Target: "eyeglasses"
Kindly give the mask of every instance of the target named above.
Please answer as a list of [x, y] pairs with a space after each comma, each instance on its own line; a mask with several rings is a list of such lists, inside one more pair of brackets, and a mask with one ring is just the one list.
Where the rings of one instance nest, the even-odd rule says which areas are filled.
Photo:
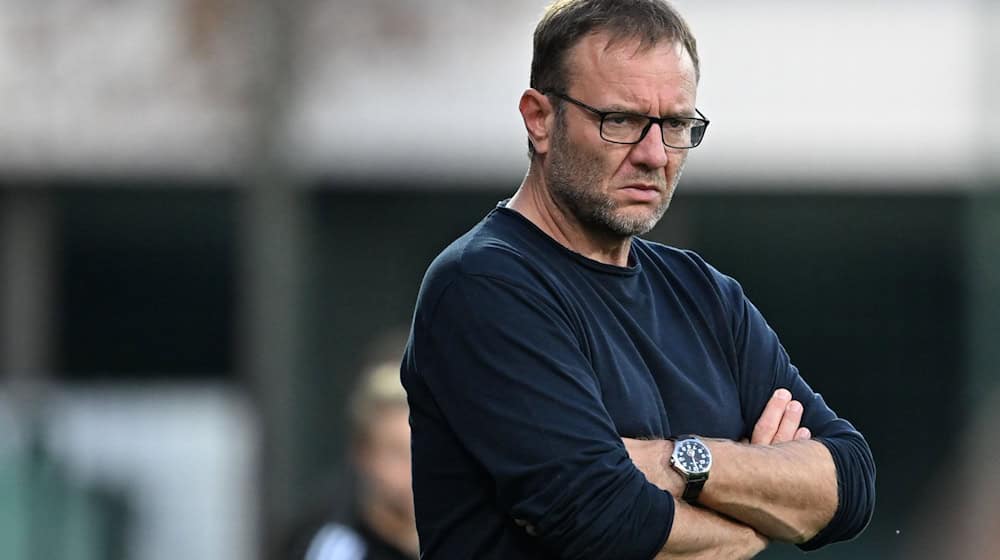
[[690, 117], [653, 117], [646, 115], [613, 111], [601, 111], [565, 94], [553, 92], [541, 92], [545, 95], [550, 95], [569, 102], [600, 117], [600, 136], [606, 141], [619, 144], [637, 144], [643, 140], [654, 123], [660, 125], [663, 145], [678, 149], [689, 149], [698, 146], [702, 141], [710, 121], [699, 111], [695, 109], [700, 118]]

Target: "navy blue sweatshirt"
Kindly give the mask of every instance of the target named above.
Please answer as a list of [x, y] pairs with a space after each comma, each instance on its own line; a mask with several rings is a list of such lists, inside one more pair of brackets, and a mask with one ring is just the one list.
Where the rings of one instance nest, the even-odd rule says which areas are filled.
[[837, 471], [839, 503], [830, 525], [801, 548], [812, 549], [857, 535], [873, 512], [875, 468], [868, 444], [849, 422], [838, 417], [804, 381], [758, 310], [748, 301], [737, 282], [714, 269], [694, 253], [634, 238], [627, 267], [608, 266], [570, 251], [502, 203], [479, 224], [444, 250], [432, 263], [421, 285], [401, 373], [411, 409], [414, 498], [423, 560], [540, 559], [649, 560], [663, 547], [673, 523], [673, 497], [651, 484], [629, 459], [621, 437], [663, 439], [687, 433], [733, 440], [748, 437], [773, 391], [785, 386], [804, 406], [802, 424], [831, 451]]

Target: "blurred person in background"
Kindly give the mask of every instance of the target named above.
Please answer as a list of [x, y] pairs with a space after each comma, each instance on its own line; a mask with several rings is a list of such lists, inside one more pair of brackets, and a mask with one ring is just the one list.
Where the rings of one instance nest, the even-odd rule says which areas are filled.
[[857, 535], [871, 519], [874, 503], [874, 462], [866, 440], [807, 385], [758, 310], [747, 299], [738, 283], [709, 266], [698, 255], [641, 239], [665, 213], [690, 148], [700, 144], [709, 122], [695, 106], [699, 70], [695, 40], [683, 19], [663, 0], [560, 0], [549, 7], [535, 31], [530, 88], [523, 93], [519, 106], [529, 138], [530, 167], [518, 191], [434, 259], [422, 283], [401, 372], [411, 409], [416, 513], [422, 559], [471, 559], [584, 558], [588, 559], [749, 558], [776, 539], [810, 550]]
[[399, 380], [399, 365], [396, 359], [377, 362], [374, 366], [367, 368], [350, 400], [351, 430], [351, 460], [358, 480], [357, 495], [353, 506], [344, 516], [332, 511], [338, 504], [325, 508], [318, 519], [307, 521], [291, 538], [289, 558], [304, 560], [412, 560], [418, 557], [418, 548], [411, 485], [410, 434], [406, 396]]

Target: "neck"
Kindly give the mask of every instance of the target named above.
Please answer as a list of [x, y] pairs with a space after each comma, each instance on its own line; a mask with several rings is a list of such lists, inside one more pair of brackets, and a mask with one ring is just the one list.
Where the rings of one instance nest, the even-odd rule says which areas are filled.
[[406, 515], [384, 503], [378, 501], [370, 500], [363, 508], [361, 513], [364, 519], [369, 526], [378, 536], [398, 549], [416, 559], [419, 554], [419, 542], [414, 519], [410, 516]]
[[622, 267], [627, 266], [632, 237], [622, 237], [606, 232], [596, 231], [582, 223], [570, 210], [559, 203], [552, 195], [536, 163], [532, 162], [526, 176], [507, 207], [519, 213], [560, 244], [573, 251], [598, 262]]

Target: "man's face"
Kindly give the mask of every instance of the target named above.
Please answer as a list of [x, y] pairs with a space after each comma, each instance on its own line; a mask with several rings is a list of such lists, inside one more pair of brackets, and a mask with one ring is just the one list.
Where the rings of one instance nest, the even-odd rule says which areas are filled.
[[[557, 119], [544, 171], [546, 181], [557, 203], [584, 227], [590, 230], [617, 237], [640, 235], [651, 230], [667, 210], [688, 152], [664, 147], [659, 126], [654, 124], [639, 144], [625, 145], [606, 142], [600, 137], [599, 117], [565, 101], [561, 115]], [[587, 36], [568, 52], [569, 86], [566, 94], [602, 111], [617, 111], [660, 116], [695, 116], [696, 81], [694, 65], [688, 53], [677, 43], [662, 42], [649, 49], [638, 50], [638, 41], [622, 41], [608, 47], [608, 36], [599, 33]]]
[[381, 505], [394, 511], [400, 516], [413, 517], [413, 498], [411, 484], [410, 429], [408, 419], [408, 410], [405, 405], [385, 407], [372, 421], [367, 439], [359, 450], [358, 463], [360, 473], [366, 489], [366, 499], [378, 501]]

